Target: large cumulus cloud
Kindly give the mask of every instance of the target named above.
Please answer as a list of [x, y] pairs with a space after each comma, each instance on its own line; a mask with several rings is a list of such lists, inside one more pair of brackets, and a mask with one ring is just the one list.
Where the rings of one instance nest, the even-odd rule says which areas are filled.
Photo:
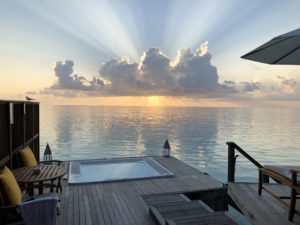
[[196, 54], [192, 53], [190, 49], [184, 49], [179, 52], [178, 57], [178, 61], [174, 69], [175, 73], [179, 74], [178, 84], [181, 90], [186, 93], [191, 93], [207, 91], [211, 91], [216, 89], [218, 85], [218, 76], [216, 67], [211, 65], [211, 55], [207, 53], [203, 55], [203, 50], [198, 50]]
[[70, 60], [56, 62], [54, 66], [54, 73], [56, 80], [54, 84], [39, 93], [43, 94], [68, 97], [72, 98], [78, 96], [181, 96], [195, 98], [219, 98], [245, 100], [261, 98], [268, 99], [276, 99], [280, 96], [287, 98], [300, 96], [295, 80], [286, 78], [282, 76], [277, 76], [277, 83], [264, 84], [256, 81], [247, 81], [239, 82], [231, 80], [219, 81], [219, 75], [216, 67], [211, 63], [212, 55], [207, 51], [209, 46], [205, 42], [200, 48], [195, 51], [188, 49], [183, 49], [179, 50], [177, 55], [173, 61], [158, 48], [151, 48], [143, 53], [139, 62], [131, 62], [127, 59], [122, 58], [116, 59], [111, 59], [100, 65], [97, 77], [88, 78], [74, 73], [74, 62]]
[[207, 52], [207, 43], [195, 52], [193, 52], [189, 49], [181, 49], [178, 53], [176, 60], [172, 61], [158, 48], [152, 48], [143, 53], [140, 62], [131, 63], [125, 59], [112, 59], [102, 64], [99, 70], [99, 77], [90, 79], [73, 73], [74, 62], [70, 60], [56, 62], [54, 68], [55, 75], [58, 80], [47, 90], [72, 90], [83, 91], [86, 95], [113, 96], [134, 96], [157, 95], [167, 96], [182, 95], [196, 95], [215, 90], [218, 86], [218, 75], [216, 67], [211, 64], [211, 60], [212, 56]]

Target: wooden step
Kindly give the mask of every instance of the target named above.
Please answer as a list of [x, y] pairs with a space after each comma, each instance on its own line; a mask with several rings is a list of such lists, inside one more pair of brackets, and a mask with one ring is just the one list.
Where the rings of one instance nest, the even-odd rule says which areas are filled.
[[201, 224], [210, 225], [237, 225], [237, 223], [226, 215], [224, 212], [215, 212], [206, 205], [201, 201], [191, 201], [186, 198], [182, 195], [178, 194], [165, 194], [163, 195], [151, 195], [143, 196], [144, 200], [149, 207], [149, 215], [157, 225], [203, 225]]

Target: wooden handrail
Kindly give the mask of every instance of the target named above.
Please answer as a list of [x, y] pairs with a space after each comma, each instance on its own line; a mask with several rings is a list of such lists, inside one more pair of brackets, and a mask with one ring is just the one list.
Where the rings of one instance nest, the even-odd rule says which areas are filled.
[[263, 166], [259, 163], [251, 156], [234, 142], [228, 142], [226, 143], [228, 146], [228, 182], [234, 182], [235, 180], [235, 167], [236, 159], [238, 155], [235, 155], [235, 150], [237, 150], [239, 152], [252, 163], [258, 168], [263, 168]]

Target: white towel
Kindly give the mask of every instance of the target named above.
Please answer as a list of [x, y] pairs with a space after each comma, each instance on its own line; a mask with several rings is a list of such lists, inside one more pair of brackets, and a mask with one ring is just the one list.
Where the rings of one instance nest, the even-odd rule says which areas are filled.
[[18, 205], [19, 210], [22, 217], [24, 221], [25, 225], [55, 225], [56, 223], [57, 211], [57, 204], [59, 199], [57, 195], [50, 196], [44, 197], [42, 195], [36, 198], [35, 196], [33, 200], [25, 201], [19, 204]]

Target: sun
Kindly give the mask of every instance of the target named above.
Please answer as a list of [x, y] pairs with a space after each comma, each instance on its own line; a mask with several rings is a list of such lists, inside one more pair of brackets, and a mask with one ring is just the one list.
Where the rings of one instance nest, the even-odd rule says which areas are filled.
[[147, 106], [161, 106], [161, 97], [159, 96], [148, 96], [146, 102]]

